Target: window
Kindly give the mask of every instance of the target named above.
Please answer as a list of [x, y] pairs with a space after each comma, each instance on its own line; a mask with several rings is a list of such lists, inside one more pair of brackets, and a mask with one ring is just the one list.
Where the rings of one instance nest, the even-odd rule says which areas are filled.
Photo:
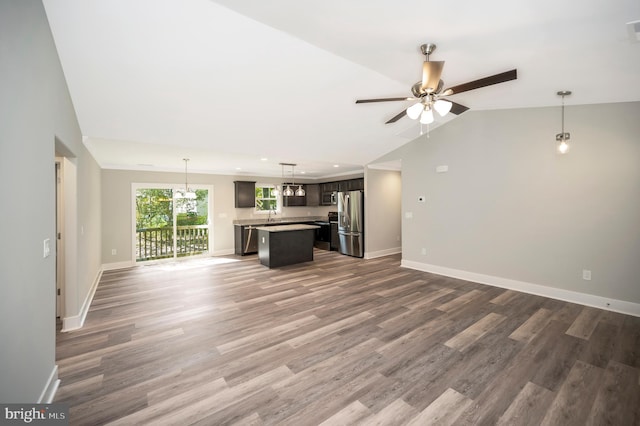
[[279, 211], [280, 207], [279, 202], [279, 197], [274, 193], [275, 185], [269, 184], [256, 184], [256, 196], [255, 200], [256, 212], [260, 212]]

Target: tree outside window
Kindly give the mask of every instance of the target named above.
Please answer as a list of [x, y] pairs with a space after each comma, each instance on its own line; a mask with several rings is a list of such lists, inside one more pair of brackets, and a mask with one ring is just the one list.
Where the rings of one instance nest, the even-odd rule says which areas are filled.
[[278, 196], [274, 193], [275, 187], [274, 185], [262, 184], [258, 184], [255, 189], [256, 197], [255, 196], [256, 201], [255, 204], [257, 212], [261, 212], [276, 211], [279, 209], [279, 201]]

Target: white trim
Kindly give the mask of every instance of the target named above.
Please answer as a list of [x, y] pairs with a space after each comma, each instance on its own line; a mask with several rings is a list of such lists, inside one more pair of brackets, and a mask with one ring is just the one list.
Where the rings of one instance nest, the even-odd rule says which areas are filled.
[[138, 262], [126, 261], [109, 263], [102, 265], [102, 270], [106, 271], [131, 268], [131, 267], [142, 266], [164, 263], [182, 262], [194, 259], [199, 259], [220, 256], [234, 255], [236, 251], [232, 248], [215, 251], [212, 253], [210, 252], [199, 255], [190, 256], [177, 258], [178, 259], [168, 258]]
[[401, 160], [397, 159], [399, 160], [386, 161], [388, 162], [374, 163], [368, 164], [366, 168], [376, 170], [397, 171], [401, 171]]
[[640, 317], [640, 304], [616, 299], [609, 298], [552, 287], [505, 278], [487, 275], [418, 262], [403, 259], [400, 266], [404, 267], [474, 282], [536, 295], [607, 310]]
[[104, 264], [102, 264], [102, 270], [105, 271], [121, 269], [129, 268], [132, 267], [137, 266], [137, 262], [127, 261], [122, 261], [120, 262], [116, 262]]
[[226, 249], [218, 250], [212, 253], [211, 252], [211, 256], [220, 256], [233, 255], [235, 254], [235, 250], [232, 248], [228, 249]]
[[42, 404], [48, 404], [52, 403], [60, 383], [60, 381], [58, 378], [58, 366], [54, 364], [54, 367], [37, 402], [37, 403]]
[[66, 332], [82, 328], [92, 301], [96, 291], [97, 287], [102, 275], [103, 269], [100, 269], [97, 274], [91, 287], [85, 299], [78, 315], [63, 318], [63, 323], [62, 332]]
[[395, 254], [402, 253], [402, 248], [400, 247], [396, 247], [394, 248], [393, 248], [382, 250], [371, 252], [366, 252], [364, 258], [366, 259], [370, 259], [382, 257]]
[[[184, 184], [170, 183], [149, 183], [131, 182], [131, 202], [130, 206], [131, 210], [131, 264], [128, 266], [133, 266], [137, 264], [136, 257], [136, 193], [137, 189], [170, 189], [173, 191], [184, 188]], [[207, 203], [208, 209], [207, 216], [209, 219], [208, 226], [209, 250], [201, 255], [205, 256], [210, 255], [214, 242], [214, 223], [211, 219], [214, 211], [214, 185], [206, 184], [189, 184], [189, 187], [194, 190], [208, 190], [208, 199]], [[166, 259], [175, 261], [179, 259], [175, 252], [176, 228], [174, 225], [173, 229], [174, 251], [174, 257]], [[176, 216], [176, 209], [173, 209], [173, 222], [177, 225]], [[120, 269], [126, 266], [121, 266], [113, 269]], [[149, 260], [143, 263], [148, 264]], [[186, 256], [190, 258], [195, 256]]]

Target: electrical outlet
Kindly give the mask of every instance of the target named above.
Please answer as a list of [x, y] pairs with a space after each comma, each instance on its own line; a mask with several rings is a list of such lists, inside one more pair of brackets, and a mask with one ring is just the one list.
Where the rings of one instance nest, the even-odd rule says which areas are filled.
[[117, 250], [116, 249], [112, 249], [111, 252], [112, 255], [116, 255], [117, 254]]
[[591, 271], [589, 270], [583, 270], [582, 272], [582, 276], [583, 280], [591, 280]]
[[428, 254], [427, 253], [426, 248], [422, 248], [421, 250], [421, 254], [424, 255]]

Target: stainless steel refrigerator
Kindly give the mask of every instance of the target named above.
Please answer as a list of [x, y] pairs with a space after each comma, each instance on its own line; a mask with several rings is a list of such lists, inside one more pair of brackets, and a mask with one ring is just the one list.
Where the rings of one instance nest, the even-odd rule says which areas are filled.
[[364, 198], [363, 191], [359, 191], [338, 192], [338, 198], [337, 202], [338, 210], [338, 223], [339, 253], [357, 257], [363, 257], [364, 253]]

